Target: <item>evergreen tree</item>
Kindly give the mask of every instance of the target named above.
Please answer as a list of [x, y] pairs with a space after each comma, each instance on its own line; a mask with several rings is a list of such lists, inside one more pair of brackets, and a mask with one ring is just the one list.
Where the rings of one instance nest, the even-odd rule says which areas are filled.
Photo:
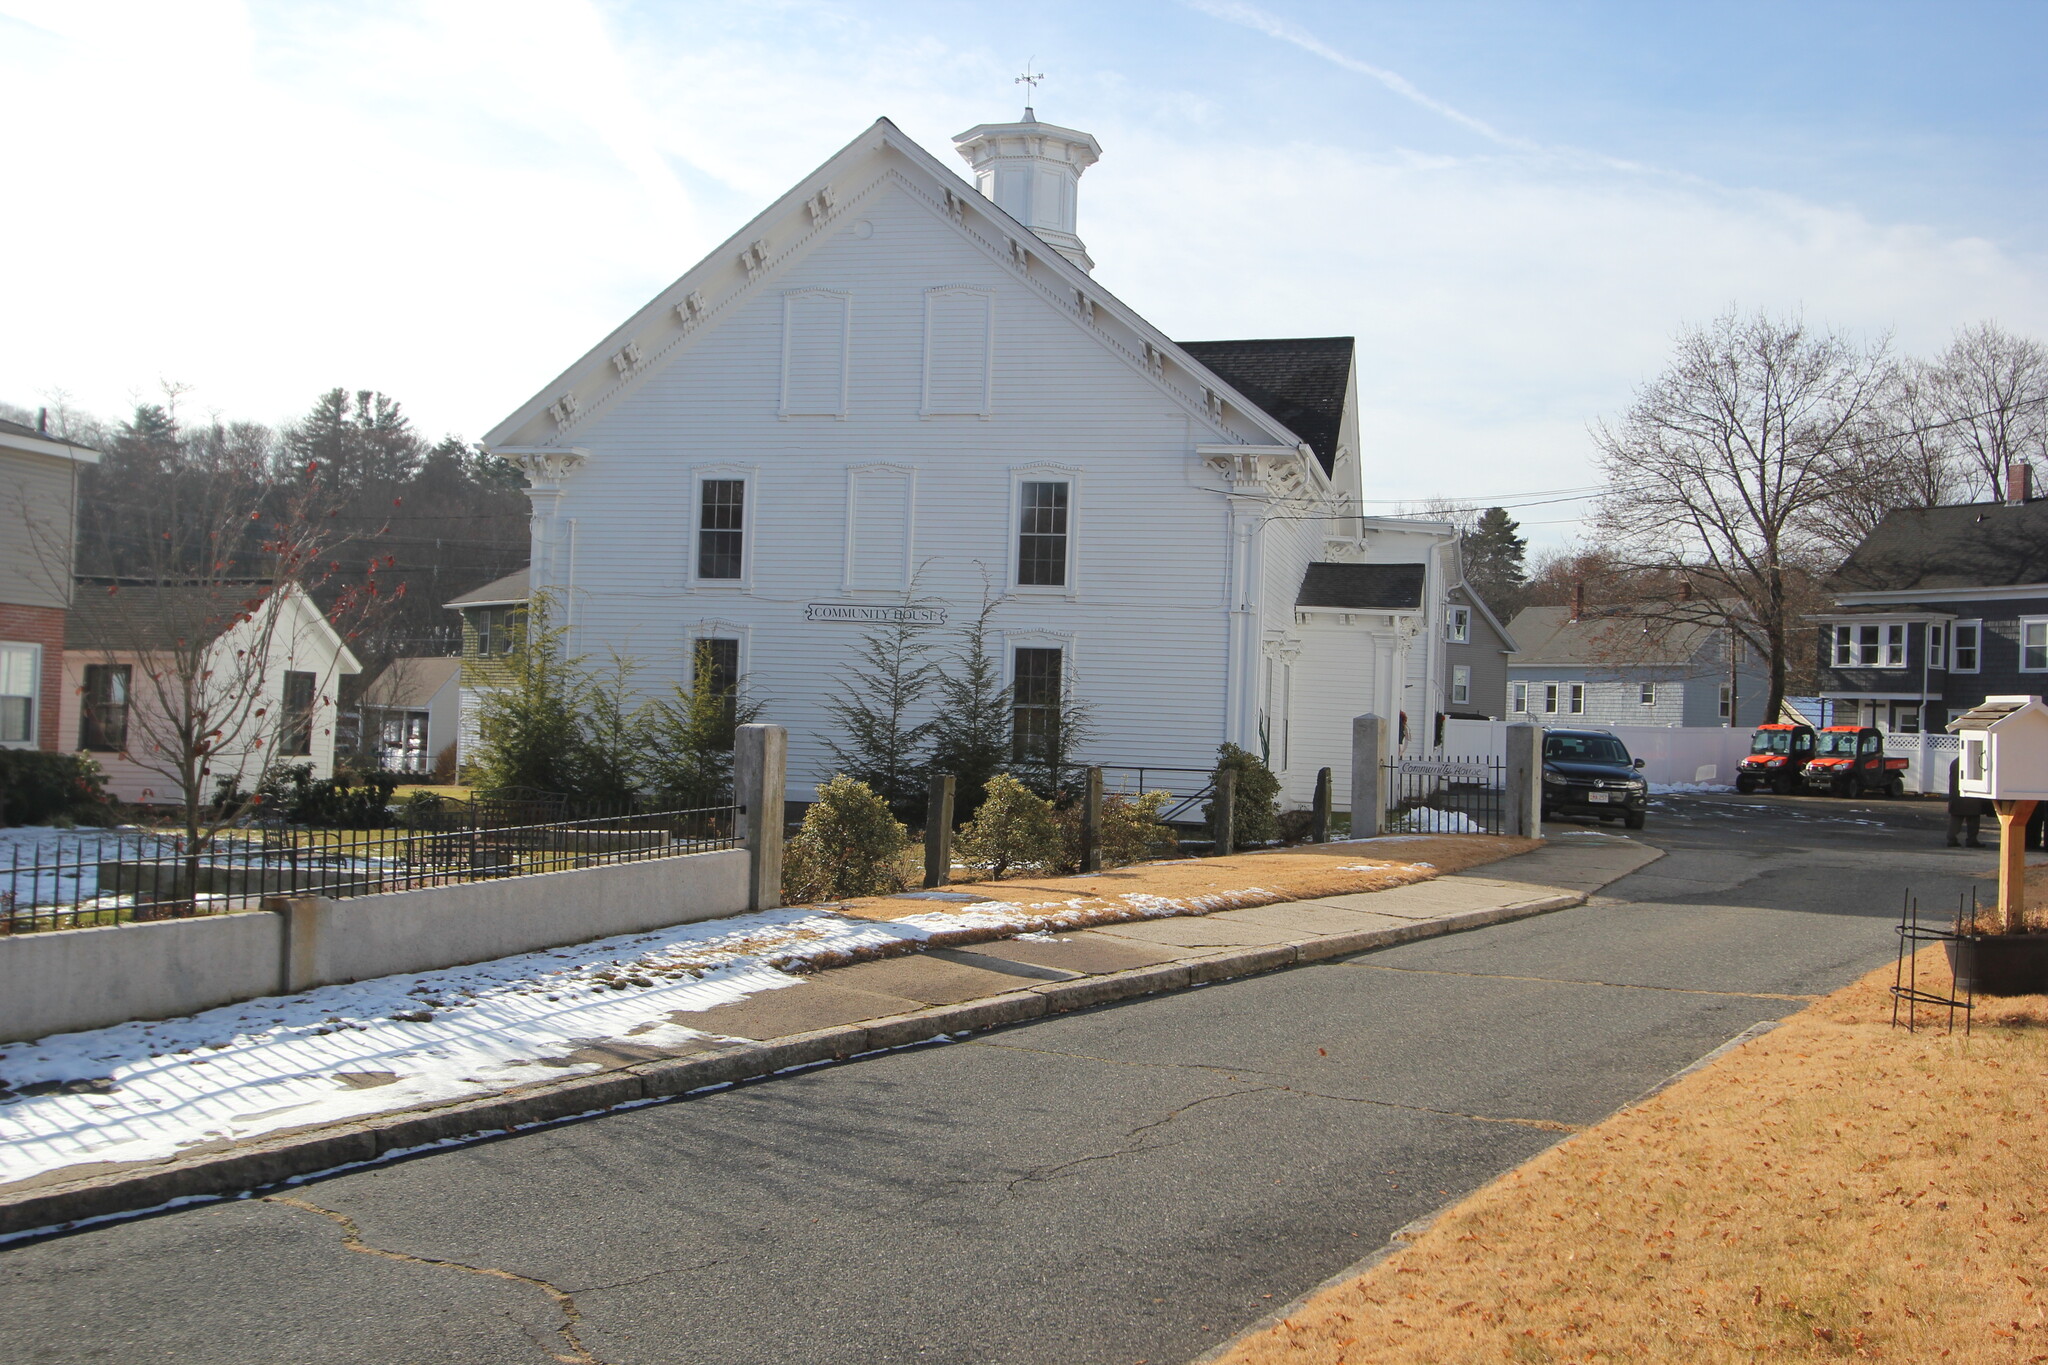
[[[923, 750], [934, 728], [932, 719], [914, 720], [935, 684], [938, 670], [929, 658], [928, 627], [907, 610], [895, 613], [896, 619], [871, 626], [855, 650], [854, 659], [827, 700], [826, 709], [839, 723], [839, 734], [826, 737], [826, 745], [844, 774], [874, 790], [900, 818], [920, 818], [925, 799]], [[903, 606], [915, 605], [907, 595]]]
[[650, 708], [642, 705], [632, 684], [638, 665], [614, 651], [605, 670], [582, 678], [582, 705], [578, 711], [571, 773], [573, 794], [600, 807], [617, 808], [631, 804], [639, 794], [652, 736]]
[[1503, 508], [1493, 507], [1485, 510], [1463, 540], [1466, 580], [1491, 609], [1504, 620], [1518, 607], [1520, 594], [1527, 581], [1524, 559], [1528, 542], [1518, 534], [1519, 526]]
[[807, 809], [800, 831], [786, 846], [782, 887], [786, 903], [892, 894], [904, 888], [904, 854], [910, 844], [908, 830], [892, 816], [884, 800], [864, 784], [842, 773], [818, 787], [818, 800]]
[[[1233, 802], [1233, 833], [1237, 847], [1259, 847], [1279, 837], [1277, 798], [1281, 783], [1260, 758], [1236, 745], [1227, 743], [1219, 747], [1219, 760], [1215, 771], [1219, 776], [1225, 769], [1234, 773]], [[1216, 805], [1213, 799], [1204, 806], [1205, 819], [1213, 825]]]
[[522, 787], [569, 795], [579, 788], [580, 716], [588, 703], [590, 687], [579, 660], [566, 655], [561, 628], [548, 625], [546, 598], [534, 599], [518, 628], [514, 651], [503, 660], [510, 680], [482, 691], [479, 709], [476, 785], [482, 788]]
[[1082, 782], [1082, 773], [1075, 763], [1077, 753], [1094, 737], [1093, 708], [1079, 696], [1064, 668], [1053, 693], [1027, 723], [1012, 724], [1011, 761], [1005, 766], [1030, 789], [1050, 802], [1074, 795]]
[[942, 666], [934, 679], [940, 705], [931, 732], [930, 772], [955, 776], [956, 821], [971, 819], [982, 802], [989, 779], [1002, 769], [1011, 752], [1011, 697], [1002, 684], [1000, 659], [991, 647], [991, 618], [999, 599], [985, 590], [982, 606], [975, 620], [963, 629], [950, 669]]
[[664, 809], [690, 810], [723, 805], [732, 800], [733, 753], [737, 726], [754, 722], [762, 712], [762, 703], [742, 697], [739, 684], [722, 688], [710, 661], [708, 645], [700, 641], [690, 684], [676, 686], [671, 696], [654, 701], [648, 721], [647, 785]]

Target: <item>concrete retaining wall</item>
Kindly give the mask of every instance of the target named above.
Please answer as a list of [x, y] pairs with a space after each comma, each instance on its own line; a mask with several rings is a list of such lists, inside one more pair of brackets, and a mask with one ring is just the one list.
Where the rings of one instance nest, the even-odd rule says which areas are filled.
[[338, 900], [309, 896], [281, 903], [281, 910], [0, 937], [0, 1043], [134, 1020], [175, 1017], [224, 1004], [326, 984], [450, 966], [739, 913], [748, 909], [749, 852], [745, 848]]

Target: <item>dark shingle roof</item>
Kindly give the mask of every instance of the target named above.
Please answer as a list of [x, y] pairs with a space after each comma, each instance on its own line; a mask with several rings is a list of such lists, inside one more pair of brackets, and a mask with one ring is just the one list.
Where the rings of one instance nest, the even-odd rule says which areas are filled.
[[2048, 582], [2048, 499], [2019, 504], [1984, 503], [1893, 510], [1863, 541], [1839, 570], [1831, 586], [1842, 592], [1957, 588], [2001, 587]]
[[1311, 446], [1327, 474], [1333, 470], [1355, 341], [1348, 337], [1179, 342], [1183, 350]]
[[1307, 566], [1295, 605], [1369, 611], [1415, 610], [1421, 608], [1426, 569], [1423, 564], [1369, 564], [1314, 562]]
[[260, 604], [270, 590], [269, 584], [220, 582], [200, 585], [150, 585], [89, 580], [78, 582], [66, 620], [66, 648], [85, 650], [151, 651], [204, 644], [234, 624], [242, 612]]
[[458, 596], [443, 605], [450, 608], [477, 605], [498, 605], [524, 603], [530, 598], [529, 569], [524, 568]]

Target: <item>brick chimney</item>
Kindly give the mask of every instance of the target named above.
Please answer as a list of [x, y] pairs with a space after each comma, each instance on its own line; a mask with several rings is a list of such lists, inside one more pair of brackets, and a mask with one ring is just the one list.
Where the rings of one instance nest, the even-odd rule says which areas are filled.
[[1576, 622], [1582, 618], [1584, 611], [1584, 587], [1583, 582], [1574, 582], [1572, 589], [1569, 621]]
[[2010, 504], [2024, 504], [2034, 500], [2033, 473], [2031, 464], [2024, 462], [2016, 462], [2008, 467], [2007, 478], [2006, 501]]

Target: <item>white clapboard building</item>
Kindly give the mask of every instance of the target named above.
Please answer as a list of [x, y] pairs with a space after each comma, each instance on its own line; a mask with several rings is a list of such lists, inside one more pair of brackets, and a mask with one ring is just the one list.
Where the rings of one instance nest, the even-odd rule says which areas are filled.
[[1293, 801], [1306, 801], [1318, 767], [1332, 766], [1346, 800], [1351, 717], [1366, 710], [1408, 718], [1409, 747], [1426, 746], [1444, 702], [1443, 650], [1424, 646], [1458, 574], [1450, 527], [1360, 516], [1362, 454], [1351, 338], [1175, 342], [1102, 287], [1076, 229], [1077, 182], [1101, 152], [1092, 136], [1034, 120], [976, 127], [954, 139], [980, 190], [880, 119], [488, 433], [487, 446], [525, 468], [532, 483], [532, 588], [549, 595], [578, 652], [632, 656], [650, 690], [685, 677], [702, 638], [790, 733], [791, 778], [800, 784], [829, 776], [827, 700], [867, 620], [912, 598], [942, 636], [977, 614], [986, 583], [1004, 598], [994, 618], [1020, 705], [1038, 704], [1053, 684], [1090, 705], [1096, 735], [1083, 756], [1105, 764], [1207, 767], [1225, 740], [1268, 755]]

